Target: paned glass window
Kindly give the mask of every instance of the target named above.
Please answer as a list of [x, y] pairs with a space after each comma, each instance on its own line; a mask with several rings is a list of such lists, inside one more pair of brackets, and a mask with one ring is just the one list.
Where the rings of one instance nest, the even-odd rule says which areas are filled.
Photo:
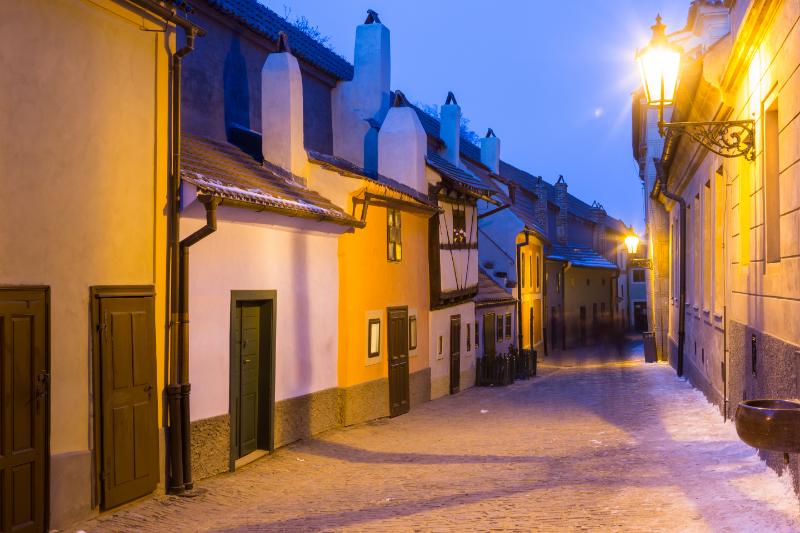
[[387, 221], [387, 241], [388, 245], [387, 256], [387, 260], [398, 262], [402, 260], [401, 218], [400, 210], [394, 209], [387, 209], [388, 218]]
[[417, 320], [416, 316], [409, 316], [409, 349], [413, 350], [417, 348]]
[[380, 319], [370, 319], [368, 322], [368, 357], [377, 357], [380, 353]]
[[465, 244], [467, 241], [465, 207], [462, 205], [453, 205], [453, 244]]

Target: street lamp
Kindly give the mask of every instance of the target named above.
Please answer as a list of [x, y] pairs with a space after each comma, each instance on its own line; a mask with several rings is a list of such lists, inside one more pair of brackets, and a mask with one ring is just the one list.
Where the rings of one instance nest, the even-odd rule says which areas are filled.
[[711, 151], [721, 156], [730, 158], [742, 156], [751, 161], [755, 160], [754, 131], [754, 120], [695, 122], [664, 122], [664, 107], [674, 104], [680, 73], [681, 48], [669, 42], [665, 32], [665, 27], [659, 14], [656, 18], [656, 24], [651, 27], [653, 33], [650, 43], [636, 54], [636, 59], [639, 64], [645, 96], [649, 106], [658, 107], [659, 112], [658, 119], [659, 134], [664, 137], [668, 131], [677, 136], [685, 134]]
[[631, 255], [635, 255], [637, 252], [640, 240], [636, 234], [632, 233], [624, 238], [624, 242], [628, 252]]

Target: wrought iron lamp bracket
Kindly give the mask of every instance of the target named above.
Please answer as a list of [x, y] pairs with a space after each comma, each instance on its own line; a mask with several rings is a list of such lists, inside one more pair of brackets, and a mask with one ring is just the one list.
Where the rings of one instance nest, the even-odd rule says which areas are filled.
[[744, 156], [747, 161], [755, 161], [755, 126], [753, 120], [739, 120], [737, 121], [686, 122], [659, 122], [659, 132], [663, 137], [667, 131], [675, 136], [686, 135], [712, 152], [726, 158], [732, 158]]

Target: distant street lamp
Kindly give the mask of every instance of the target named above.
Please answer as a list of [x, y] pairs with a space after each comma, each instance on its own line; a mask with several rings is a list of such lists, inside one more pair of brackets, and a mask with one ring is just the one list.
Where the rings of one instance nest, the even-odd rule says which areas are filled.
[[659, 14], [656, 18], [656, 24], [651, 27], [653, 33], [650, 43], [636, 54], [636, 59], [639, 64], [645, 96], [649, 106], [658, 107], [659, 112], [658, 121], [659, 134], [664, 137], [668, 131], [675, 135], [687, 135], [711, 151], [721, 156], [730, 158], [743, 156], [752, 162], [755, 158], [754, 133], [754, 120], [698, 122], [664, 122], [664, 107], [674, 104], [680, 73], [681, 48], [674, 44], [670, 43], [665, 33], [665, 27]]
[[640, 240], [636, 234], [632, 233], [624, 238], [624, 242], [628, 252], [631, 255], [635, 255], [637, 252]]

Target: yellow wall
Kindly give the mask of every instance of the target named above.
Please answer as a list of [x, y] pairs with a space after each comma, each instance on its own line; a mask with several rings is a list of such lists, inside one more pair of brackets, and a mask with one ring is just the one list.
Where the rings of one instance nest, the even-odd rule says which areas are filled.
[[[525, 266], [521, 270], [523, 279], [519, 280], [518, 288], [522, 305], [522, 324], [521, 322], [523, 340], [522, 347], [527, 349], [536, 348], [543, 341], [542, 326], [542, 304], [545, 280], [542, 242], [531, 234], [528, 239], [528, 244], [521, 248], [521, 259]], [[533, 327], [534, 337], [532, 344], [530, 336], [530, 311], [533, 307], [534, 321]], [[521, 244], [525, 242], [524, 234], [519, 234], [516, 243]], [[537, 281], [537, 263], [538, 265], [538, 284]], [[514, 344], [519, 343], [516, 338]]]
[[91, 473], [88, 460], [91, 439], [90, 412], [90, 340], [89, 290], [92, 285], [156, 285], [156, 342], [159, 391], [163, 385], [166, 241], [165, 209], [168, 160], [168, 47], [174, 39], [171, 33], [142, 30], [164, 28], [118, 3], [108, 0], [27, 0], [23, 2], [0, 2], [0, 20], [8, 22], [0, 36], [0, 63], [4, 67], [0, 104], [0, 183], [3, 193], [0, 197], [0, 285], [48, 285], [51, 289], [51, 481], [64, 481], [64, 472], [70, 471], [69, 510], [63, 507], [65, 495], [51, 498], [52, 527], [89, 510]]
[[[402, 211], [402, 262], [387, 261], [387, 208], [370, 206], [367, 212], [366, 227], [341, 237], [339, 243], [340, 294], [339, 319], [339, 387], [347, 387], [388, 376], [387, 349], [387, 307], [408, 305], [409, 315], [417, 314], [417, 349], [410, 352], [410, 369], [411, 373], [429, 366], [428, 335], [429, 286], [428, 263], [428, 215]], [[367, 359], [368, 319], [374, 316], [381, 319], [381, 356], [372, 361]]]

